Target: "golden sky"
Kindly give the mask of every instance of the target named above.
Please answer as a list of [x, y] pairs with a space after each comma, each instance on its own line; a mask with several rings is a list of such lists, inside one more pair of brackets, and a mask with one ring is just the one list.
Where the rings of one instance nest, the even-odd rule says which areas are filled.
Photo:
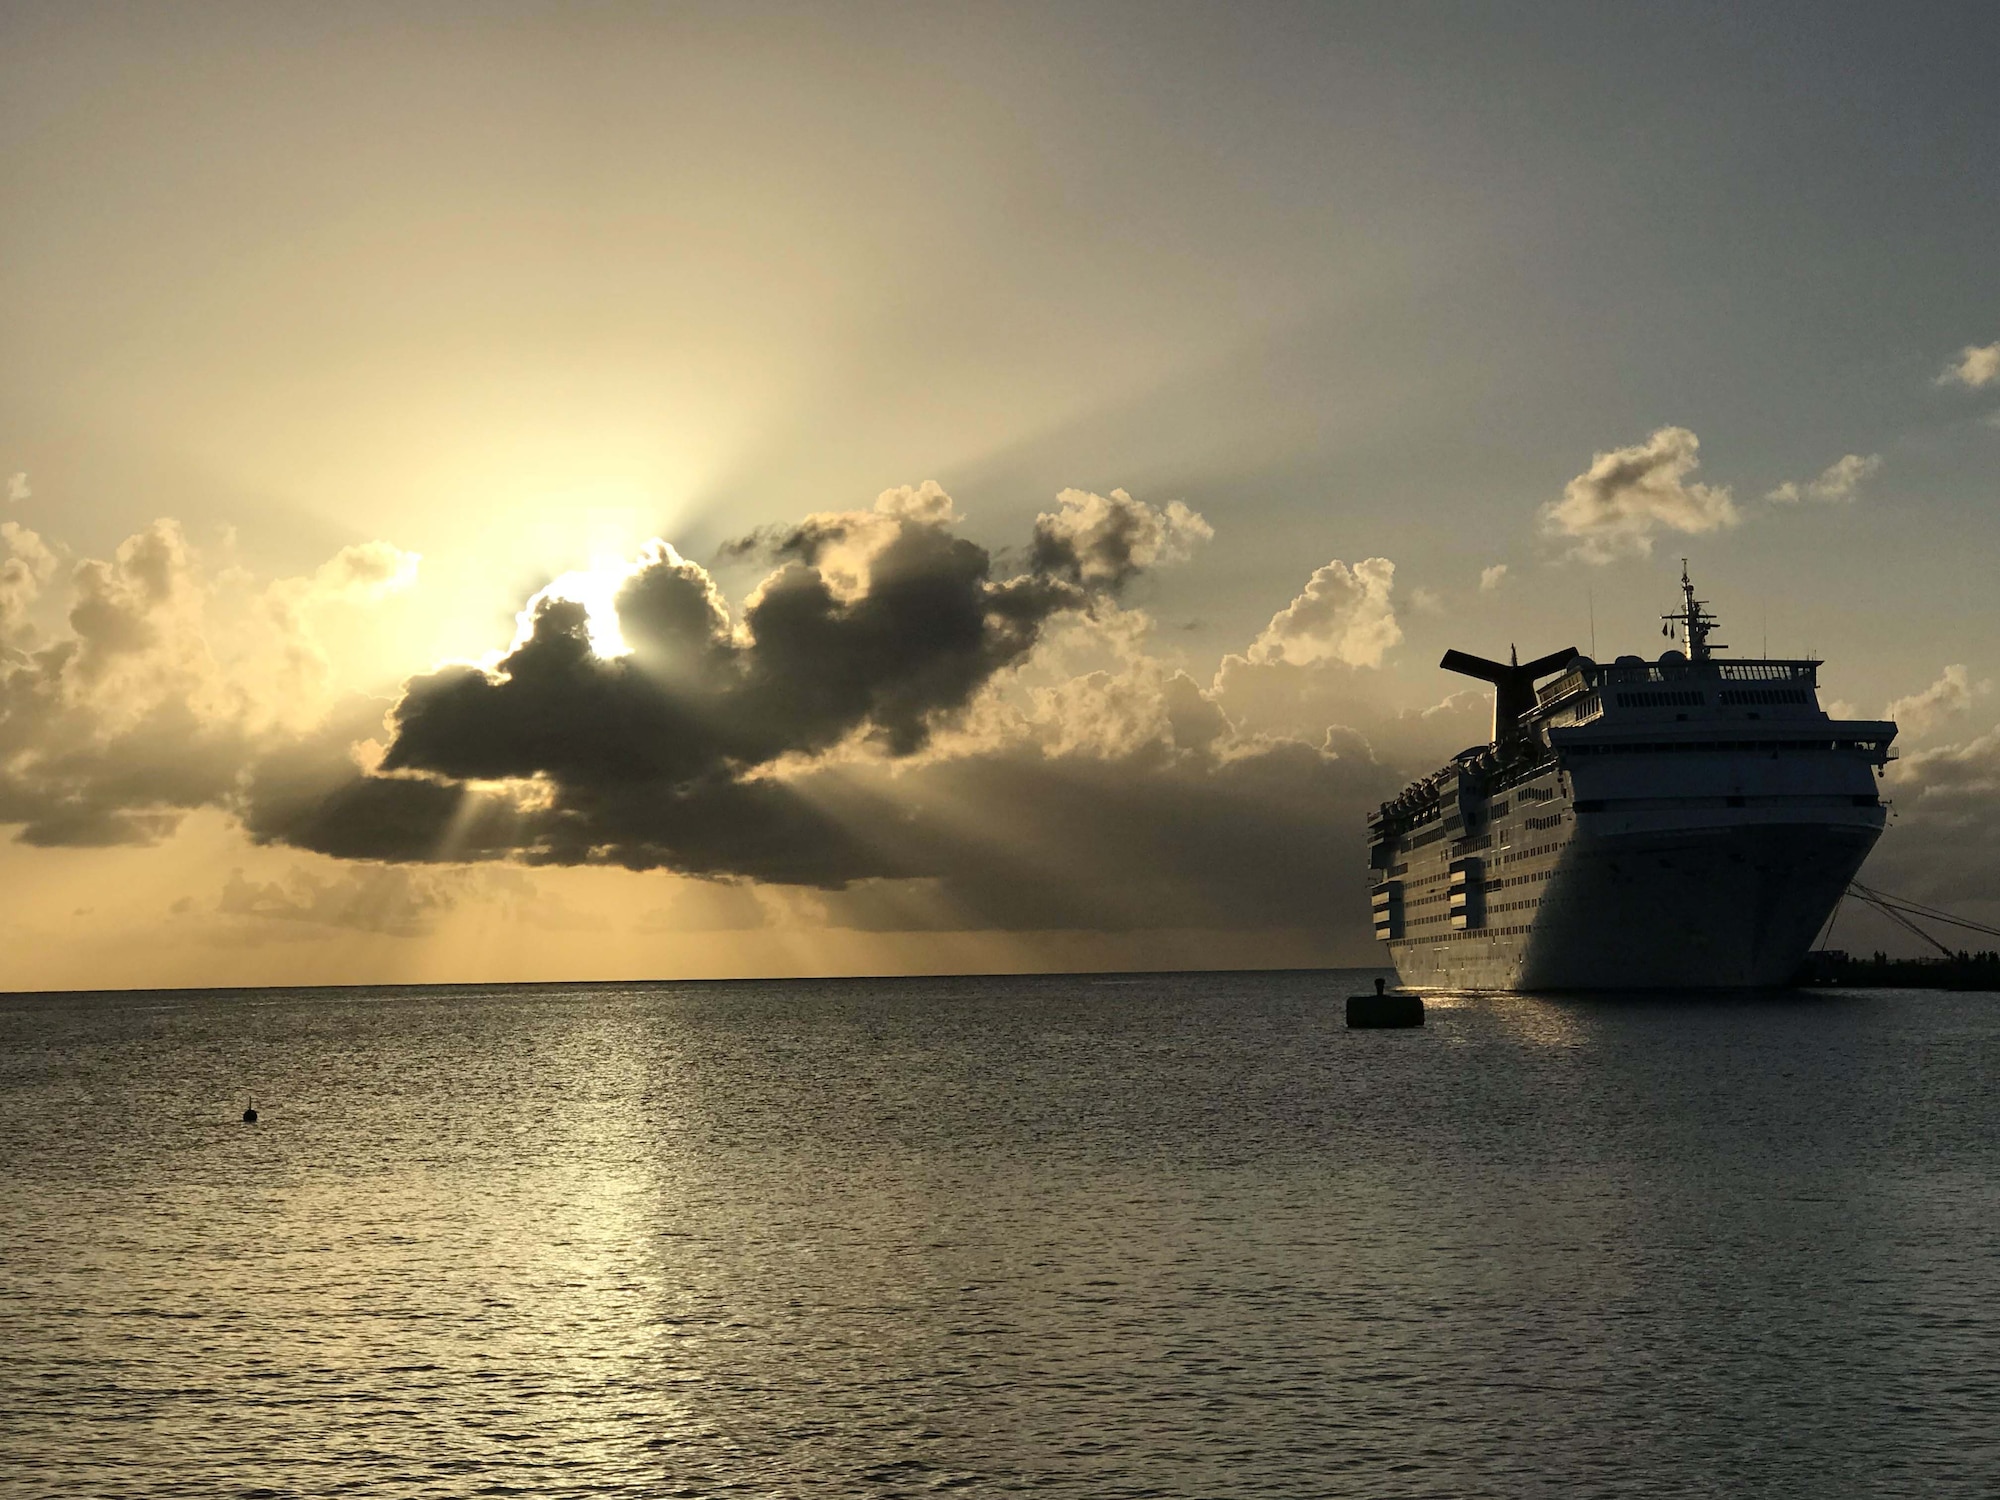
[[1484, 735], [1485, 707], [1432, 666], [1443, 648], [1646, 650], [1686, 554], [1737, 651], [1825, 655], [1828, 698], [1903, 723], [1882, 881], [1991, 916], [2000, 759], [1991, 560], [2000, 539], [2000, 203], [1991, 16], [1954, 10], [1919, 28], [1865, 7], [1776, 11], [1177, 6], [4, 6], [0, 189], [0, 988], [1368, 962], [1360, 819], [1412, 774]]

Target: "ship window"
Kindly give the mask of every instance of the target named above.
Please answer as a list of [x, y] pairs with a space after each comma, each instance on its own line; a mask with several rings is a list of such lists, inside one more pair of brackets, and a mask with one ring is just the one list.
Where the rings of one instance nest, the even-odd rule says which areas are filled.
[[1619, 708], [1655, 708], [1701, 706], [1704, 702], [1703, 693], [1695, 690], [1661, 690], [1648, 691], [1619, 692], [1616, 696]]
[[1804, 690], [1793, 688], [1763, 688], [1759, 689], [1725, 689], [1721, 692], [1719, 700], [1723, 706], [1738, 706], [1788, 704], [1805, 705], [1810, 701]]

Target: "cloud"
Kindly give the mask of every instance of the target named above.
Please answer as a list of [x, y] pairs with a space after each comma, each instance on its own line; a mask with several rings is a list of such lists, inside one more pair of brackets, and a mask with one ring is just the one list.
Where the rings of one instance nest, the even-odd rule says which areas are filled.
[[1300, 666], [1329, 660], [1353, 667], [1380, 667], [1387, 652], [1403, 639], [1391, 602], [1395, 564], [1377, 556], [1349, 566], [1338, 558], [1319, 568], [1292, 602], [1274, 616], [1245, 653], [1251, 663], [1285, 662]]
[[383, 541], [373, 541], [347, 546], [305, 579], [301, 592], [316, 600], [370, 602], [415, 585], [421, 556]]
[[34, 639], [27, 613], [58, 565], [55, 555], [38, 534], [12, 521], [0, 522], [0, 662], [9, 648], [25, 646]]
[[922, 748], [938, 720], [962, 709], [989, 677], [1027, 653], [1052, 615], [1088, 606], [1087, 592], [1037, 573], [997, 582], [986, 549], [955, 535], [936, 510], [818, 516], [766, 545], [783, 563], [752, 592], [735, 622], [706, 570], [660, 542], [615, 595], [616, 622], [630, 654], [606, 658], [593, 649], [586, 605], [547, 597], [537, 607], [527, 638], [491, 671], [462, 665], [410, 680], [396, 709], [385, 768], [482, 781], [543, 776], [565, 791], [620, 793], [630, 786], [689, 787], [714, 778], [732, 779], [787, 755], [814, 755], [856, 736], [902, 756]]
[[1990, 682], [1972, 683], [1966, 666], [1961, 663], [1944, 666], [1939, 678], [1922, 691], [1891, 701], [1883, 710], [1883, 717], [1895, 721], [1905, 736], [1916, 736], [1928, 732], [1949, 717], [1970, 712], [1975, 695], [1990, 692]]
[[1508, 572], [1507, 564], [1496, 564], [1483, 569], [1480, 576], [1479, 588], [1481, 592], [1494, 592], [1500, 587]]
[[1687, 480], [1699, 463], [1697, 435], [1685, 428], [1667, 427], [1656, 430], [1643, 444], [1596, 454], [1590, 467], [1567, 484], [1562, 499], [1543, 508], [1543, 527], [1549, 534], [1576, 542], [1571, 555], [1592, 563], [1606, 563], [1622, 556], [1649, 556], [1657, 530], [1701, 535], [1737, 525], [1741, 518], [1728, 489]]
[[[296, 867], [275, 880], [253, 881], [240, 869], [233, 870], [213, 905], [216, 913], [244, 921], [227, 939], [238, 944], [258, 941], [257, 928], [276, 924], [332, 928], [410, 938], [427, 937], [458, 911], [472, 909], [510, 925], [526, 925], [563, 930], [607, 930], [611, 924], [599, 913], [577, 910], [539, 886], [528, 872], [506, 867], [425, 867], [371, 864], [332, 871]], [[177, 912], [186, 913], [194, 908], [177, 904]]]
[[[237, 941], [269, 942], [316, 926], [420, 936], [468, 905], [526, 901], [503, 886], [543, 865], [605, 865], [703, 878], [645, 924], [658, 931], [799, 917], [862, 928], [1321, 929], [1363, 905], [1351, 847], [1367, 811], [1408, 779], [1378, 754], [1357, 719], [1429, 757], [1463, 725], [1383, 710], [1379, 664], [1398, 638], [1388, 559], [1328, 563], [1208, 687], [1152, 640], [1153, 621], [1117, 597], [1146, 568], [1185, 554], [1207, 523], [1123, 497], [1066, 492], [1011, 570], [960, 534], [949, 496], [926, 485], [745, 540], [734, 555], [767, 557], [769, 573], [733, 608], [706, 570], [661, 541], [575, 598], [544, 590], [512, 646], [489, 667], [454, 666], [414, 676], [395, 697], [345, 696], [306, 719], [261, 701], [259, 663], [306, 648], [312, 611], [369, 597], [407, 575], [403, 553], [379, 545], [347, 550], [313, 573], [261, 587], [220, 582], [170, 521], [70, 570], [69, 627], [50, 645], [8, 657], [0, 674], [0, 819], [35, 844], [140, 843], [165, 837], [191, 807], [223, 808], [255, 842], [351, 862], [231, 882], [217, 903]], [[1290, 727], [1250, 727], [1239, 714], [1267, 687]], [[260, 634], [254, 659], [215, 649]], [[593, 612], [611, 615], [617, 646], [593, 626]]]
[[797, 560], [816, 570], [837, 599], [851, 600], [870, 590], [872, 560], [891, 546], [909, 526], [944, 531], [961, 519], [950, 496], [933, 480], [918, 486], [906, 486], [883, 491], [868, 511], [823, 512], [811, 514], [792, 527], [771, 527], [724, 543], [719, 551], [724, 558], [756, 558], [776, 562]]
[[1903, 895], [1947, 906], [1963, 903], [2000, 903], [2000, 867], [1991, 856], [2000, 835], [2000, 727], [1963, 742], [1906, 752], [1888, 768], [1886, 789], [1892, 794], [1893, 818], [1867, 868], [1867, 880]]
[[1086, 586], [1116, 591], [1145, 568], [1187, 560], [1196, 545], [1214, 537], [1210, 523], [1178, 500], [1161, 510], [1135, 500], [1123, 489], [1113, 489], [1108, 497], [1070, 488], [1060, 493], [1056, 512], [1037, 515], [1030, 555], [1035, 570]]
[[271, 654], [275, 681], [270, 691], [294, 701], [310, 702], [325, 685], [330, 664], [319, 636], [321, 616], [329, 606], [366, 607], [415, 586], [421, 557], [382, 541], [373, 541], [347, 546], [309, 575], [275, 581], [265, 590], [260, 604], [277, 650]]
[[9, 476], [7, 488], [8, 492], [8, 500], [12, 503], [20, 503], [30, 498], [32, 494], [27, 473], [18, 470]]
[[587, 604], [545, 593], [535, 605], [523, 638], [491, 670], [459, 665], [411, 679], [390, 714], [390, 738], [374, 775], [343, 765], [330, 744], [253, 775], [245, 819], [255, 835], [349, 857], [478, 858], [502, 851], [536, 863], [602, 863], [821, 886], [910, 872], [901, 844], [831, 815], [826, 799], [802, 794], [803, 770], [831, 756], [908, 760], [962, 718], [989, 683], [1025, 660], [1054, 619], [1115, 611], [1108, 596], [1145, 566], [1180, 555], [1207, 524], [1183, 507], [1157, 511], [1118, 491], [1109, 499], [1070, 490], [1038, 522], [1027, 571], [1001, 579], [987, 550], [955, 533], [951, 499], [934, 484], [886, 492], [869, 511], [821, 513], [730, 545], [730, 556], [762, 556], [777, 564], [734, 615], [705, 568], [656, 542], [609, 600], [624, 654], [600, 651]]
[[1969, 389], [1981, 389], [2000, 381], [2000, 341], [1986, 346], [1965, 346], [1954, 360], [1948, 362], [1934, 382], [1940, 386], [1956, 384]]
[[1882, 461], [1878, 454], [1866, 456], [1847, 454], [1831, 465], [1816, 478], [1803, 484], [1788, 481], [1768, 492], [1765, 499], [1779, 503], [1795, 503], [1803, 499], [1832, 502], [1850, 502], [1855, 500], [1860, 484], [1880, 470]]
[[[769, 919], [744, 893], [763, 885], [814, 889], [809, 905], [831, 925], [870, 928], [1096, 929], [1320, 927], [1330, 911], [1363, 903], [1350, 845], [1367, 812], [1404, 781], [1352, 729], [1324, 727], [1310, 738], [1245, 732], [1190, 674], [1147, 649], [1153, 622], [1109, 597], [1136, 573], [1125, 561], [1172, 556], [1171, 536], [1192, 531], [1163, 512], [1102, 527], [1103, 512], [1079, 496], [1065, 501], [1066, 525], [1038, 529], [1067, 545], [1028, 550], [1028, 572], [997, 579], [987, 553], [952, 534], [949, 503], [915, 490], [865, 513], [821, 515], [737, 547], [779, 563], [734, 615], [699, 566], [658, 544], [614, 600], [629, 656], [593, 653], [583, 605], [545, 599], [525, 641], [490, 671], [462, 667], [412, 680], [391, 716], [392, 739], [369, 770], [339, 749], [339, 735], [258, 768], [243, 799], [253, 835], [351, 857], [441, 862], [510, 858], [533, 864], [609, 864], [705, 877], [703, 911], [662, 910], [647, 927], [673, 931], [720, 902], [734, 924]], [[1398, 636], [1388, 600], [1394, 565], [1375, 559], [1323, 568], [1251, 648], [1276, 670], [1342, 670], [1377, 661]]]
[[[175, 521], [163, 518], [123, 542], [109, 558], [80, 560], [69, 570], [66, 630], [45, 643], [28, 630], [25, 607], [55, 580], [56, 550], [12, 522], [0, 526], [7, 557], [0, 564], [0, 810], [0, 825], [14, 825], [20, 841], [40, 845], [146, 844], [164, 838], [194, 807], [232, 807], [246, 776], [266, 757], [293, 743], [291, 724], [318, 716], [310, 704], [266, 697], [270, 662], [300, 649], [282, 621], [220, 609], [217, 586]], [[366, 578], [369, 568], [337, 569], [342, 588]]]
[[233, 870], [216, 902], [216, 911], [225, 915], [418, 937], [434, 930], [440, 918], [458, 905], [464, 881], [460, 871], [413, 871], [404, 867], [372, 866], [346, 871], [333, 880], [296, 870], [277, 882], [250, 881], [241, 869]]

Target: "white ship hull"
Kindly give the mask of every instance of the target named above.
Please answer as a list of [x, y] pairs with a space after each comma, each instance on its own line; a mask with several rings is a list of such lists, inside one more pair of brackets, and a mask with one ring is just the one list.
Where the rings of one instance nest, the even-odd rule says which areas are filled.
[[1788, 984], [1882, 828], [1881, 809], [1856, 808], [1832, 821], [1735, 822], [1690, 826], [1645, 826], [1592, 830], [1606, 815], [1584, 815], [1541, 886], [1540, 900], [1527, 920], [1389, 944], [1402, 983], [1416, 990], [1515, 990], [1757, 988]]

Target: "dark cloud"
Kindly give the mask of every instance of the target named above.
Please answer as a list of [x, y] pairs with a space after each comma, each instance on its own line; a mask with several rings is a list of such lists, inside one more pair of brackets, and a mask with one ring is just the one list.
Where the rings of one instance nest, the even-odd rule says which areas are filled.
[[518, 792], [502, 788], [476, 787], [431, 777], [363, 774], [350, 747], [382, 732], [387, 701], [357, 697], [346, 702], [317, 731], [264, 750], [249, 765], [228, 803], [255, 842], [287, 844], [344, 859], [395, 861], [473, 861], [506, 857], [519, 849], [528, 820]]
[[[938, 721], [963, 707], [992, 676], [1030, 651], [1050, 616], [1088, 604], [1083, 589], [1033, 574], [995, 582], [988, 553], [925, 515], [864, 513], [850, 521], [822, 517], [772, 544], [791, 559], [764, 581], [744, 608], [741, 631], [733, 630], [707, 573], [666, 548], [659, 549], [619, 591], [615, 608], [631, 654], [607, 658], [593, 651], [585, 607], [559, 598], [541, 601], [529, 637], [491, 672], [461, 666], [411, 680], [393, 714], [394, 736], [383, 767], [464, 779], [546, 777], [565, 792], [627, 796], [630, 787], [678, 788], [735, 776], [788, 755], [814, 755], [858, 735], [899, 756], [920, 750]], [[826, 554], [852, 544], [864, 526], [871, 534], [857, 559], [866, 575], [846, 589]]]
[[392, 736], [378, 777], [345, 776], [316, 799], [285, 794], [278, 766], [252, 792], [249, 822], [255, 834], [350, 857], [434, 858], [446, 828], [464, 829], [463, 782], [534, 782], [537, 794], [474, 816], [475, 837], [452, 841], [456, 858], [502, 846], [533, 862], [591, 861], [825, 886], [899, 872], [899, 866], [776, 777], [758, 773], [783, 758], [815, 757], [849, 740], [867, 741], [892, 758], [914, 755], [998, 673], [1024, 658], [1054, 615], [1088, 608], [1092, 594], [1083, 584], [1034, 572], [996, 581], [989, 552], [950, 531], [948, 499], [936, 490], [891, 493], [874, 511], [819, 516], [754, 544], [779, 562], [733, 623], [707, 572], [660, 545], [618, 591], [614, 606], [629, 655], [598, 655], [584, 605], [553, 597], [539, 602], [528, 637], [492, 670], [458, 666], [411, 680], [390, 716]]

